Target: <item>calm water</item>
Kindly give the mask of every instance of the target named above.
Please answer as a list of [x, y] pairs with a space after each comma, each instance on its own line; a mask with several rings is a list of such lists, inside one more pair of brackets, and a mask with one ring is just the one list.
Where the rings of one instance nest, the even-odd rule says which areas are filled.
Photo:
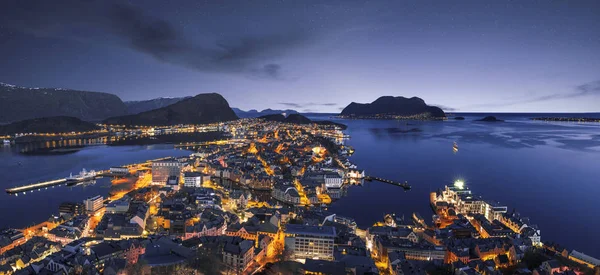
[[[370, 175], [409, 182], [414, 189], [407, 192], [393, 186], [376, 182], [367, 183], [363, 186], [349, 188], [347, 196], [334, 203], [329, 209], [339, 214], [355, 218], [360, 227], [366, 227], [382, 219], [386, 213], [395, 213], [408, 219], [413, 212], [418, 212], [427, 219], [432, 214], [429, 204], [429, 193], [462, 178], [475, 193], [500, 202], [528, 217], [540, 227], [543, 241], [556, 241], [569, 248], [600, 257], [600, 239], [597, 234], [600, 223], [600, 213], [597, 202], [600, 194], [600, 124], [550, 123], [529, 121], [527, 118], [535, 115], [497, 115], [504, 123], [478, 123], [471, 121], [484, 116], [465, 114], [465, 121], [423, 122], [406, 122], [371, 120], [335, 120], [350, 126], [346, 132], [352, 136], [348, 143], [357, 149], [351, 160]], [[136, 146], [120, 147], [92, 146], [70, 155], [54, 156], [22, 156], [6, 150], [0, 154], [0, 188], [5, 188], [35, 181], [62, 177], [85, 168], [98, 169], [167, 156], [189, 155], [187, 151], [174, 150], [167, 146]], [[106, 195], [110, 184], [107, 179], [100, 179], [96, 185], [89, 187], [62, 187], [15, 196], [0, 195], [0, 226], [20, 227], [47, 219], [50, 214], [57, 213], [60, 202], [68, 200], [80, 201], [88, 196], [98, 194]], [[419, 128], [423, 132], [413, 133], [391, 133], [388, 128], [412, 129]], [[452, 152], [452, 144], [455, 140], [460, 148], [457, 154]]]
[[[376, 182], [367, 183], [361, 187], [350, 188], [347, 195], [330, 207], [333, 212], [355, 218], [360, 227], [366, 227], [382, 219], [385, 214], [393, 212], [408, 219], [413, 212], [418, 212], [427, 219], [433, 214], [429, 206], [429, 193], [448, 184], [452, 184], [455, 179], [463, 179], [473, 192], [508, 206], [510, 211], [514, 208], [540, 227], [543, 241], [556, 241], [565, 246], [600, 258], [600, 239], [597, 234], [600, 227], [600, 212], [597, 207], [600, 191], [600, 124], [550, 123], [529, 121], [525, 116], [497, 116], [507, 122], [495, 123], [472, 122], [482, 116], [466, 116], [465, 121], [413, 122], [407, 122], [364, 120], [336, 120], [349, 126], [346, 132], [352, 137], [347, 143], [357, 149], [351, 160], [370, 175], [401, 181], [407, 180], [414, 188], [407, 192], [394, 186]], [[385, 128], [422, 129], [420, 133], [389, 133]], [[459, 153], [453, 153], [452, 145], [455, 140], [459, 146]]]
[[[173, 145], [135, 146], [114, 146], [98, 145], [84, 148], [78, 152], [66, 155], [56, 155], [30, 156], [18, 154], [15, 148], [7, 147], [0, 147], [0, 190], [30, 183], [67, 177], [70, 173], [76, 174], [84, 168], [88, 169], [101, 170], [116, 166], [169, 156], [189, 156], [189, 151], [173, 149]], [[4, 193], [0, 194], [0, 227], [11, 227], [20, 228], [46, 220], [53, 214], [58, 214], [58, 208], [61, 202], [70, 201], [81, 202], [87, 197], [100, 194], [106, 198], [111, 184], [109, 178], [97, 179], [96, 184], [84, 187], [80, 186], [71, 187], [59, 186], [38, 191], [32, 191], [16, 196]]]

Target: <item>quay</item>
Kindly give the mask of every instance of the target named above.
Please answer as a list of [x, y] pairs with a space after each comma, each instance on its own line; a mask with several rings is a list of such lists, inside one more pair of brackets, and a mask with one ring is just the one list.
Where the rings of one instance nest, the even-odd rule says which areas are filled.
[[[67, 179], [64, 178], [59, 179], [41, 182], [15, 187], [9, 188], [5, 190], [8, 194], [16, 194], [34, 190], [61, 185], [66, 183]], [[169, 157], [163, 157], [165, 158], [160, 158], [146, 161], [144, 162], [126, 165], [122, 167], [132, 168], [138, 166], [150, 165], [153, 162], [171, 158]], [[103, 170], [97, 172], [96, 178], [106, 176], [115, 176], [108, 170]]]
[[364, 179], [367, 181], [377, 181], [393, 185], [401, 187], [406, 191], [411, 189], [411, 187], [407, 182], [403, 183], [401, 183], [390, 180], [377, 177], [370, 176], [366, 176]]
[[[15, 187], [9, 188], [4, 191], [9, 194], [17, 194], [40, 189], [50, 187], [61, 185], [67, 183], [67, 178], [63, 178], [59, 179], [41, 182]], [[99, 178], [103, 176], [107, 176], [111, 175], [109, 170], [99, 171], [94, 179]]]

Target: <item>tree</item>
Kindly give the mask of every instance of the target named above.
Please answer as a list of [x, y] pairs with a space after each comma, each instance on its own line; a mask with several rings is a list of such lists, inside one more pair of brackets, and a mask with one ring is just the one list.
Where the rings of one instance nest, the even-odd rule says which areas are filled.
[[219, 274], [225, 271], [226, 269], [220, 257], [216, 253], [212, 253], [213, 251], [201, 249], [198, 249], [197, 254], [193, 258], [189, 259], [187, 263], [187, 267], [200, 272], [203, 274]]

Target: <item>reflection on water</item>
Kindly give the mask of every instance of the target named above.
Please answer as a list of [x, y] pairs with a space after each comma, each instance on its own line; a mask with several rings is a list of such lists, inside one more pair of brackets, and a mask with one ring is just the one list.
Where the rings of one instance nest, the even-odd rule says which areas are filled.
[[[346, 196], [330, 206], [330, 210], [341, 215], [353, 217], [361, 228], [370, 226], [389, 213], [409, 217], [416, 211], [429, 221], [432, 214], [428, 199], [430, 193], [460, 178], [477, 194], [489, 199], [495, 200], [519, 212], [541, 228], [542, 241], [556, 241], [565, 246], [599, 257], [600, 239], [588, 229], [600, 227], [600, 221], [597, 217], [597, 196], [600, 192], [600, 168], [600, 124], [550, 123], [529, 120], [525, 117], [506, 117], [496, 115], [507, 122], [499, 123], [474, 123], [481, 116], [466, 116], [464, 121], [451, 120], [445, 121], [419, 122], [414, 126], [406, 127], [403, 122], [374, 120], [333, 120], [348, 125], [347, 133], [352, 137], [348, 142], [356, 151], [350, 160], [367, 174], [401, 182], [408, 181], [412, 188], [408, 193], [395, 186], [377, 182], [366, 182], [361, 186], [349, 188]], [[404, 132], [390, 129], [405, 129], [417, 126], [422, 132]], [[454, 141], [460, 146], [458, 152], [453, 152]]]
[[[175, 150], [172, 145], [130, 146], [109, 146], [99, 144], [95, 146], [83, 147], [78, 151], [70, 154], [54, 155], [25, 155], [18, 153], [14, 146], [2, 148], [0, 155], [0, 189], [3, 190], [10, 187], [26, 185], [32, 183], [67, 177], [71, 173], [76, 174], [84, 168], [91, 170], [104, 170], [113, 166], [117, 166], [170, 156], [187, 156], [191, 152], [184, 150]], [[1, 227], [12, 227], [19, 228], [45, 220], [52, 214], [58, 213], [58, 206], [65, 201], [81, 202], [88, 197], [97, 195], [108, 196], [111, 191], [111, 178], [98, 178], [95, 183], [84, 183], [74, 186], [61, 185], [28, 192], [24, 195], [20, 193], [14, 197], [3, 192], [0, 202], [0, 213]]]

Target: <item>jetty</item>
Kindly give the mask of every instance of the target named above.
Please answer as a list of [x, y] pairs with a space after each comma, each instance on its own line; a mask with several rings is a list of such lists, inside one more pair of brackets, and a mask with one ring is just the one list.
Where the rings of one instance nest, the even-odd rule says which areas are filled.
[[403, 183], [400, 183], [395, 181], [382, 178], [379, 177], [367, 176], [364, 179], [367, 181], [377, 181], [393, 185], [403, 188], [406, 191], [411, 189], [411, 187], [407, 182]]

